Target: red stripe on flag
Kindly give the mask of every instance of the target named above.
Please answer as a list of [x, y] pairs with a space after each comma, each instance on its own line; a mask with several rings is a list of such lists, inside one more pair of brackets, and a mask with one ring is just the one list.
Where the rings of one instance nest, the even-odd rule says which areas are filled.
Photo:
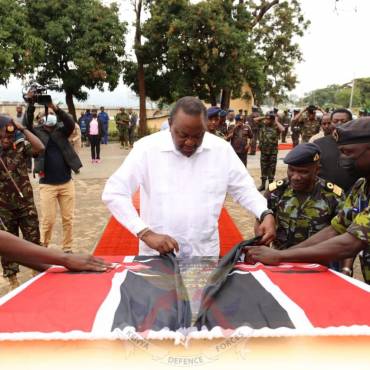
[[273, 272], [268, 268], [264, 267], [263, 270], [271, 280], [275, 284], [291, 299], [302, 308], [311, 322], [314, 326], [323, 328], [335, 326], [370, 325], [370, 316], [367, 308], [370, 307], [370, 294], [364, 290], [348, 282], [330, 271], [331, 270], [309, 273], [299, 272], [295, 273]]
[[[112, 278], [117, 269], [106, 273], [71, 273], [49, 272], [30, 285], [13, 298], [0, 306], [0, 332], [6, 333], [25, 332], [68, 332], [74, 330], [89, 332], [92, 328], [96, 313], [111, 288]], [[122, 258], [113, 257], [105, 259], [116, 262], [121, 262]]]

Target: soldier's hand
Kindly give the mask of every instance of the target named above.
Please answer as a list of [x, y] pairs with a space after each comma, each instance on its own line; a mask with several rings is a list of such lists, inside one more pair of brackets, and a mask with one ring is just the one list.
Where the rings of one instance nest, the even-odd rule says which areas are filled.
[[151, 248], [158, 251], [161, 254], [165, 254], [173, 251], [174, 250], [179, 251], [179, 247], [177, 241], [168, 235], [163, 234], [159, 234], [149, 230], [142, 238], [143, 241]]
[[102, 272], [112, 269], [113, 265], [104, 261], [103, 259], [95, 257], [85, 254], [66, 254], [65, 259], [66, 260], [65, 267], [72, 271], [91, 271]]
[[262, 236], [260, 243], [262, 245], [267, 245], [271, 243], [276, 237], [276, 230], [275, 219], [272, 214], [268, 214], [263, 220], [262, 222], [257, 229], [257, 234], [258, 236]]
[[252, 246], [245, 249], [245, 263], [255, 264], [256, 262], [260, 262], [266, 265], [278, 265], [281, 261], [280, 251], [270, 248], [266, 246]]

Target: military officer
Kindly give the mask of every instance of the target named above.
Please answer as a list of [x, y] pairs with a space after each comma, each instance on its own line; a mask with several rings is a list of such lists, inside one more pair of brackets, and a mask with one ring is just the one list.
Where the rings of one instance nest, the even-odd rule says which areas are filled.
[[[40, 140], [19, 122], [15, 121], [8, 115], [0, 114], [0, 146], [1, 150], [0, 159], [0, 229], [7, 231], [15, 235], [19, 236], [19, 228], [22, 232], [23, 238], [35, 244], [40, 244], [40, 238], [38, 216], [34, 201], [32, 187], [29, 178], [27, 168], [27, 163], [28, 159], [44, 150], [44, 146]], [[4, 257], [1, 261], [3, 269], [3, 276], [9, 280], [11, 288], [17, 287], [18, 283], [16, 275], [19, 270], [18, 264]], [[24, 140], [23, 135], [27, 141]]]
[[276, 239], [273, 243], [273, 247], [277, 249], [286, 249], [301, 242], [330, 224], [331, 219], [337, 214], [339, 205], [344, 199], [344, 192], [336, 185], [317, 177], [320, 160], [320, 149], [317, 145], [310, 143], [305, 143], [297, 146], [285, 157], [284, 161], [288, 166], [286, 179], [270, 183], [265, 196], [268, 201], [268, 208], [274, 211], [277, 229], [277, 235]]
[[129, 147], [129, 116], [126, 112], [124, 108], [120, 108], [120, 112], [116, 114], [115, 119], [116, 125], [118, 130], [120, 143], [122, 148], [128, 149]]
[[[319, 107], [311, 105], [296, 115], [293, 119], [294, 123], [299, 123], [301, 127], [302, 142], [309, 142], [310, 138], [314, 135], [318, 133], [320, 129], [320, 123], [316, 117], [316, 110], [320, 110], [324, 114], [325, 112]], [[303, 114], [306, 113], [306, 115]]]
[[220, 114], [221, 110], [218, 106], [213, 106], [207, 109], [207, 119], [208, 117], [207, 126], [207, 131], [213, 134], [222, 138], [225, 138], [223, 134], [219, 129], [220, 119]]
[[250, 155], [255, 155], [256, 153], [258, 137], [258, 132], [259, 128], [258, 121], [254, 119], [259, 118], [259, 111], [258, 107], [254, 106], [253, 108], [252, 106], [252, 111], [251, 115], [246, 118], [246, 120], [250, 127], [252, 131], [253, 136], [250, 143]]
[[[278, 151], [278, 140], [280, 135], [284, 128], [279, 122], [277, 116], [272, 112], [268, 112], [264, 117], [256, 118], [255, 121], [259, 122], [259, 146], [261, 153], [260, 161], [261, 171], [261, 186], [257, 189], [260, 191], [265, 190], [266, 182], [267, 178], [269, 182], [273, 182], [276, 170], [277, 157]], [[262, 120], [264, 122], [261, 124]]]
[[237, 155], [245, 166], [247, 166], [247, 158], [249, 147], [249, 141], [253, 136], [250, 126], [246, 123], [243, 123], [242, 119], [239, 116], [235, 118], [235, 125], [230, 126], [228, 135], [226, 136], [226, 140], [230, 141], [230, 143]]
[[293, 112], [293, 117], [291, 121], [291, 127], [290, 125], [291, 131], [291, 135], [292, 139], [293, 147], [297, 146], [299, 144], [299, 140], [301, 132], [301, 127], [299, 123], [296, 119], [297, 115], [301, 112], [300, 111], [299, 109], [294, 109]]
[[339, 208], [338, 214], [331, 220], [331, 224], [306, 240], [291, 248], [280, 251], [265, 247], [253, 247], [247, 250], [247, 261], [252, 262], [261, 262], [267, 264], [278, 264], [282, 262], [297, 262], [326, 263], [335, 259], [339, 260], [356, 256], [359, 252], [363, 252], [362, 268], [366, 282], [370, 283], [370, 257], [370, 209], [369, 205], [370, 195], [370, 118], [359, 118], [337, 126], [333, 134], [336, 139], [338, 147], [341, 153], [340, 161], [342, 166], [349, 169], [354, 169], [363, 175], [355, 184], [344, 202]]

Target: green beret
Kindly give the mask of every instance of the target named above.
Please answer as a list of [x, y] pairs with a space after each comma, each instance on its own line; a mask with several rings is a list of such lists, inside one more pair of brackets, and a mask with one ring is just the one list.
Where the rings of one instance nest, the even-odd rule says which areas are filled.
[[357, 119], [353, 120], [341, 125], [338, 125], [333, 133], [333, 136], [336, 141], [338, 145], [344, 145], [362, 143], [370, 143], [370, 117], [364, 117]]
[[321, 152], [319, 147], [313, 143], [303, 143], [305, 144], [300, 144], [295, 147], [288, 153], [284, 159], [284, 163], [290, 165], [298, 166], [303, 165], [315, 163], [319, 161]]

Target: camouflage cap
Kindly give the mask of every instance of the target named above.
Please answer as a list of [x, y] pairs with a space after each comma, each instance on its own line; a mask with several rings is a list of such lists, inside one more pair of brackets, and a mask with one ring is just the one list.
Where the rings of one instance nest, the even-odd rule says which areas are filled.
[[319, 147], [313, 143], [304, 143], [298, 145], [288, 153], [284, 159], [284, 163], [290, 165], [298, 166], [315, 163], [319, 161], [321, 152]]
[[333, 134], [334, 139], [336, 140], [338, 145], [344, 145], [360, 143], [370, 143], [370, 117], [364, 117], [347, 122], [344, 124], [337, 126]]

